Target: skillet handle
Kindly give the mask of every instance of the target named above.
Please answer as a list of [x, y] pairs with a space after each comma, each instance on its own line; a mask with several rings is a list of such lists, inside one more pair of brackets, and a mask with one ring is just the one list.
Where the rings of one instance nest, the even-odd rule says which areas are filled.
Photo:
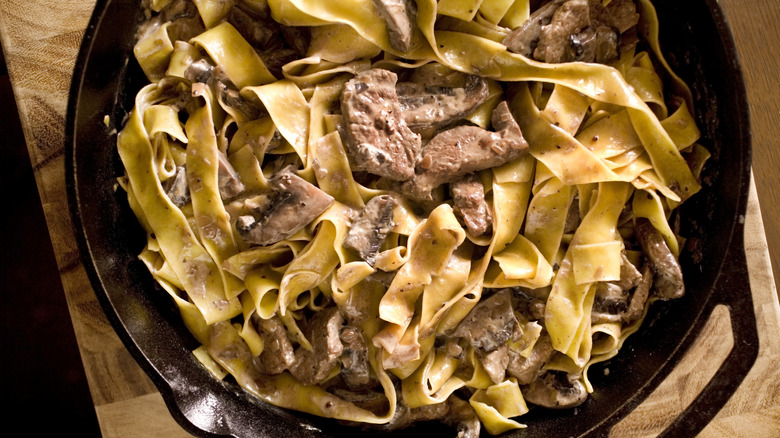
[[752, 367], [758, 355], [759, 344], [753, 300], [750, 291], [750, 285], [742, 233], [735, 233], [736, 242], [732, 242], [726, 255], [724, 265], [716, 285], [717, 292], [709, 308], [710, 314], [717, 304], [725, 304], [730, 310], [734, 346], [716, 373], [697, 397], [658, 437], [695, 436], [712, 420], [738, 388]]

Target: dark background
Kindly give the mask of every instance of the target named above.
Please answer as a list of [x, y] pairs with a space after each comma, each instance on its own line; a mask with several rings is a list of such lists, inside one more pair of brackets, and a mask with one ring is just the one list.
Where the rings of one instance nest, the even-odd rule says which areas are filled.
[[89, 392], [40, 200], [21, 126], [3, 55], [0, 48], [0, 158], [0, 199], [3, 203], [0, 227], [0, 359], [0, 393], [4, 402], [2, 413], [4, 433], [10, 431], [16, 436], [47, 436], [68, 432], [80, 437], [99, 437], [100, 433], [94, 408]]

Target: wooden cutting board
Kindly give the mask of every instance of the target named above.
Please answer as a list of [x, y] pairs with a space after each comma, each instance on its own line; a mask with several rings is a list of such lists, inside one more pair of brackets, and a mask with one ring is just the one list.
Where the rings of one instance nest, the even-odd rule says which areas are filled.
[[[0, 35], [26, 139], [83, 363], [103, 437], [189, 436], [172, 418], [152, 383], [135, 363], [114, 332], [99, 305], [81, 264], [68, 211], [65, 183], [63, 136], [68, 91], [78, 49], [94, 6], [94, 0], [2, 0], [0, 4]], [[775, 146], [780, 134], [780, 92], [777, 85], [780, 57], [773, 47], [780, 43], [780, 3], [775, 0], [720, 0], [732, 26], [745, 74], [752, 113], [752, 123], [755, 185], [751, 193], [746, 221], [745, 245], [758, 324], [760, 351], [755, 365], [734, 396], [700, 436], [710, 437], [780, 437], [780, 366], [780, 309], [770, 259], [777, 263], [780, 259], [780, 190], [776, 186], [780, 154]], [[613, 429], [612, 435], [618, 437], [655, 436], [667, 426], [701, 390], [733, 346], [728, 308], [718, 307], [698, 339], [678, 367], [646, 401]], [[759, 198], [764, 208], [764, 222], [759, 207]]]

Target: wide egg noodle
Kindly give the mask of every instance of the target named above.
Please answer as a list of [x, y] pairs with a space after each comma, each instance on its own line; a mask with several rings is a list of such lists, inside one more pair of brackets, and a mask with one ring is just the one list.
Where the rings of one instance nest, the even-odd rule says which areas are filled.
[[133, 110], [124, 129], [118, 135], [117, 144], [120, 157], [125, 166], [129, 184], [132, 188], [149, 226], [159, 242], [161, 251], [182, 283], [189, 296], [202, 312], [205, 319], [209, 324], [228, 319], [240, 313], [241, 307], [237, 298], [228, 296], [219, 266], [196, 237], [183, 213], [167, 197], [156, 174], [151, 143], [142, 123], [143, 114], [155, 96], [157, 84], [150, 84], [139, 93]]

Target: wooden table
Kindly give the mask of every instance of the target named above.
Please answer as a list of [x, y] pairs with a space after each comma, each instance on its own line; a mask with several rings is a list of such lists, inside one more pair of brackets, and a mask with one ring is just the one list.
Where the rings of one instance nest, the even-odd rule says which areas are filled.
[[[81, 40], [94, 6], [94, 0], [2, 0], [0, 4], [0, 33], [29, 151], [91, 393], [103, 435], [109, 437], [189, 436], [173, 420], [152, 383], [134, 362], [113, 331], [99, 305], [80, 262], [68, 210], [65, 186], [63, 137], [67, 98], [73, 68]], [[777, 84], [780, 56], [773, 46], [780, 42], [780, 3], [775, 0], [720, 0], [732, 26], [744, 70], [752, 113], [755, 188], [751, 193], [746, 225], [745, 241], [760, 339], [760, 352], [755, 366], [732, 399], [703, 432], [702, 436], [758, 438], [780, 436], [780, 367], [774, 365], [780, 361], [780, 311], [770, 259], [780, 274], [780, 189], [776, 183], [780, 156], [775, 141], [780, 135], [780, 92]], [[728, 310], [722, 306], [713, 314], [702, 334], [683, 361], [650, 398], [612, 430], [614, 436], [653, 436], [662, 430], [695, 396], [715, 371], [732, 346]], [[762, 223], [759, 198], [764, 211]]]

